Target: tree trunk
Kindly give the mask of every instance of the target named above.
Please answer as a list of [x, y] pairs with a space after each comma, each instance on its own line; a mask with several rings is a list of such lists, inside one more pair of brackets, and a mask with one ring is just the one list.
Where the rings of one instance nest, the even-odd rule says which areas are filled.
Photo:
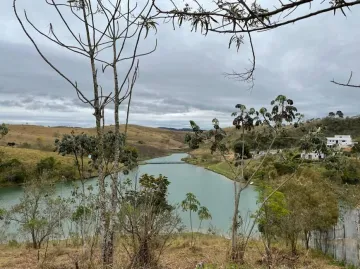
[[191, 240], [190, 245], [193, 246], [193, 232], [192, 223], [192, 219], [191, 208], [190, 210], [190, 220], [191, 234]]
[[244, 179], [244, 157], [245, 143], [244, 136], [245, 130], [246, 129], [242, 128], [242, 146], [241, 167], [241, 177], [239, 181], [239, 190], [237, 190], [237, 179], [235, 179], [234, 184], [234, 195], [235, 193], [234, 201], [235, 199], [234, 205], [234, 209], [232, 223], [231, 249], [231, 253], [230, 258], [232, 261], [236, 261], [241, 263], [243, 262], [244, 252], [243, 246], [239, 246], [237, 242], [238, 227], [239, 223], [238, 219], [239, 207], [240, 200], [241, 188], [240, 182]]
[[115, 91], [114, 106], [115, 137], [114, 152], [114, 172], [111, 176], [112, 181], [111, 184], [111, 208], [108, 233], [109, 233], [108, 238], [106, 249], [106, 255], [108, 258], [106, 262], [109, 265], [113, 263], [114, 244], [116, 215], [118, 202], [118, 188], [119, 169], [120, 147], [120, 135], [119, 112], [119, 107], [120, 103], [119, 96], [120, 92], [119, 91], [118, 78], [116, 62], [117, 53], [116, 48], [116, 39], [113, 42], [113, 65], [114, 87]]
[[305, 240], [305, 245], [307, 251], [309, 248], [310, 233], [311, 232], [309, 232], [305, 230], [304, 232]]
[[32, 241], [33, 247], [34, 249], [38, 249], [38, 246], [35, 234], [35, 231], [31, 231]]
[[104, 159], [104, 143], [103, 128], [101, 128], [101, 120], [104, 115], [102, 115], [102, 110], [100, 101], [98, 79], [97, 75], [97, 71], [95, 63], [95, 44], [92, 44], [90, 33], [90, 27], [88, 21], [88, 17], [86, 13], [86, 4], [84, 0], [81, 0], [82, 11], [83, 15], [84, 24], [86, 32], [87, 42], [89, 49], [89, 54], [92, 76], [94, 98], [93, 102], [95, 121], [96, 119], [96, 127], [98, 155], [98, 177], [99, 189], [100, 227], [100, 233], [102, 240], [102, 259], [103, 265], [108, 264], [109, 259], [108, 254], [106, 250], [108, 245], [109, 237], [107, 221], [107, 210], [106, 195], [105, 182]]
[[139, 268], [147, 268], [150, 264], [151, 266], [152, 259], [147, 237], [145, 237], [141, 243], [140, 241], [139, 251], [137, 257], [137, 262], [133, 265], [138, 266], [142, 266]]

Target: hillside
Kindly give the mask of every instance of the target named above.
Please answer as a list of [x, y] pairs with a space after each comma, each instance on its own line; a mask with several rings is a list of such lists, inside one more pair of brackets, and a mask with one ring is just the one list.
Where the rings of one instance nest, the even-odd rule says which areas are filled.
[[[91, 135], [95, 135], [95, 128], [49, 127], [30, 125], [8, 125], [9, 132], [0, 142], [0, 185], [9, 185], [22, 183], [32, 176], [39, 168], [40, 163], [53, 171], [52, 177], [57, 179], [64, 178], [71, 180], [80, 177], [74, 165], [74, 159], [71, 155], [66, 156], [62, 156], [55, 152], [55, 147], [54, 142], [56, 138], [61, 138], [63, 134], [69, 134], [73, 131], [78, 134], [83, 132]], [[141, 160], [164, 156], [173, 152], [182, 151], [186, 150], [186, 146], [183, 144], [185, 132], [173, 131], [133, 125], [128, 126], [128, 143], [138, 149], [139, 153], [139, 159]], [[96, 171], [86, 163], [86, 177], [96, 176]], [[112, 129], [112, 126], [106, 126], [106, 131]], [[15, 143], [15, 146], [9, 146], [8, 143]]]
[[[128, 130], [128, 140], [129, 144], [138, 148], [141, 158], [149, 158], [168, 154], [170, 152], [176, 150], [180, 150], [184, 148], [184, 132], [173, 131], [156, 128], [146, 127], [134, 125], [129, 125]], [[43, 150], [50, 151], [54, 149], [54, 140], [61, 137], [64, 134], [70, 134], [73, 129], [77, 133], [85, 133], [95, 135], [95, 128], [83, 128], [61, 127], [49, 127], [30, 125], [9, 125], [9, 133], [0, 141], [0, 145], [6, 146], [8, 142], [15, 142], [17, 147]], [[106, 126], [105, 129], [110, 130], [113, 126]], [[123, 131], [125, 126], [120, 126]]]
[[[285, 127], [283, 132], [277, 137], [273, 145], [273, 149], [288, 148], [298, 146], [301, 138], [311, 130], [315, 128], [321, 127], [324, 136], [329, 137], [336, 135], [351, 135], [354, 140], [360, 140], [360, 117], [334, 118], [325, 117], [321, 119], [309, 120], [300, 125], [297, 129], [292, 126]], [[272, 135], [268, 130], [269, 129], [260, 126], [249, 132], [245, 132], [245, 139], [252, 150], [260, 149], [258, 150], [267, 149]], [[239, 131], [234, 128], [224, 128], [228, 135], [226, 139], [230, 147], [235, 142], [240, 139], [241, 135]], [[257, 137], [257, 142], [255, 142], [255, 137]]]

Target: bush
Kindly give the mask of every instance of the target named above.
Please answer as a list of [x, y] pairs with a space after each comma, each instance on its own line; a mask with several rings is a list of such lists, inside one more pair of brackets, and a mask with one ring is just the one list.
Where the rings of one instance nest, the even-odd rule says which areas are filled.
[[28, 175], [24, 166], [18, 159], [14, 158], [14, 159], [9, 160], [0, 164], [0, 171], [2, 179], [8, 182], [15, 183], [20, 183], [24, 182], [27, 176]]
[[31, 149], [32, 147], [33, 146], [29, 143], [25, 142], [26, 143], [23, 143], [18, 147], [22, 148], [26, 148]]
[[25, 182], [27, 176], [26, 172], [22, 169], [20, 170], [10, 174], [5, 177], [6, 181], [17, 184]]
[[50, 172], [50, 174], [53, 174], [56, 168], [57, 163], [54, 157], [47, 157], [42, 159], [37, 163], [36, 168], [36, 170], [39, 176], [45, 172]]
[[[242, 157], [243, 149], [243, 145], [242, 141], [238, 141], [234, 143], [233, 148], [234, 152], [237, 153], [240, 158]], [[252, 153], [251, 155], [249, 147], [247, 143], [245, 143], [244, 146], [244, 157], [249, 158], [247, 159], [252, 158]]]
[[280, 176], [293, 173], [295, 170], [295, 165], [293, 164], [288, 164], [277, 162], [276, 163], [275, 161], [274, 166], [276, 170], [278, 175]]

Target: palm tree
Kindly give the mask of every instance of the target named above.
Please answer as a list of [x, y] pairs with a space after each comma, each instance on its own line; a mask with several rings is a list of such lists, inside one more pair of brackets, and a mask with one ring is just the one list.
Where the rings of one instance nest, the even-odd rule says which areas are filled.
[[192, 193], [188, 193], [187, 192], [186, 197], [181, 203], [181, 206], [184, 212], [185, 211], [189, 211], [190, 221], [191, 235], [192, 233], [191, 240], [191, 246], [193, 245], [193, 241], [194, 235], [193, 235], [192, 216], [192, 212], [198, 212], [198, 209], [200, 205], [200, 203], [197, 199], [195, 195]]

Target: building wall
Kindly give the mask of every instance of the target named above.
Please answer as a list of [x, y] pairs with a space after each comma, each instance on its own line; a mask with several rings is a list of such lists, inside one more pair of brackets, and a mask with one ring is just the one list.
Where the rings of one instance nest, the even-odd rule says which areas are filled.
[[325, 156], [322, 152], [321, 154], [313, 152], [307, 153], [304, 152], [301, 154], [301, 158], [311, 160], [315, 160], [324, 159], [325, 157]]
[[344, 147], [351, 146], [354, 144], [350, 135], [336, 135], [333, 137], [327, 137], [327, 146], [334, 146], [339, 145], [337, 146]]

